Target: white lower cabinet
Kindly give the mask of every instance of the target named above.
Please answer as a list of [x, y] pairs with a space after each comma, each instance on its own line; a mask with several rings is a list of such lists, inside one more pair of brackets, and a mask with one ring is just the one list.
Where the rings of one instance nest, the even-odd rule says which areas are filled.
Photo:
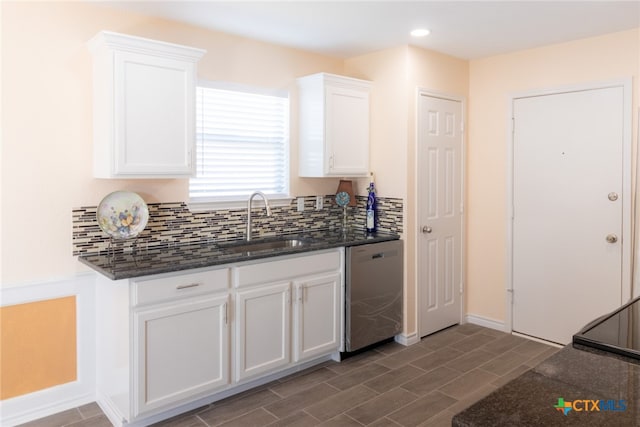
[[235, 354], [236, 380], [240, 381], [272, 371], [290, 363], [290, 324], [291, 314], [290, 282], [284, 282], [238, 291], [236, 295], [236, 350]]
[[235, 381], [242, 381], [270, 373], [294, 363], [302, 362], [338, 351], [341, 344], [341, 329], [342, 251], [334, 250], [318, 254], [260, 262], [238, 267], [233, 271], [234, 280], [236, 313], [235, 318]]
[[327, 275], [305, 278], [294, 282], [295, 293], [296, 297], [295, 306], [294, 337], [294, 361], [296, 362], [308, 359], [337, 350], [340, 345], [340, 313], [341, 275], [337, 273]]
[[161, 307], [135, 310], [133, 314], [134, 342], [134, 416], [179, 402], [194, 396], [226, 386], [229, 382], [229, 326], [227, 320], [227, 306], [229, 297], [226, 293], [219, 296], [194, 299]]
[[[326, 275], [297, 278], [289, 282], [261, 285], [245, 290], [239, 290], [236, 294], [236, 382], [259, 376], [290, 364], [292, 356], [295, 363], [337, 351], [340, 346], [340, 327], [341, 323], [340, 308], [341, 275], [336, 273]], [[296, 297], [291, 299], [292, 294]]]
[[97, 339], [96, 360], [97, 401], [115, 426], [145, 426], [181, 412], [231, 395], [292, 371], [299, 365], [323, 361], [339, 350], [341, 343], [343, 260], [343, 248], [311, 253], [188, 271], [114, 281], [101, 276], [97, 279], [96, 298]]

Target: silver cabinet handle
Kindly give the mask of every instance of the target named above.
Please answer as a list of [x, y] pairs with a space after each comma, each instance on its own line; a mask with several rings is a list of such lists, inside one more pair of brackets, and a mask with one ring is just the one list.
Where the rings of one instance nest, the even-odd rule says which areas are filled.
[[176, 286], [176, 289], [179, 290], [190, 288], [197, 287], [202, 285], [202, 283], [192, 283], [190, 284], [185, 284]]
[[616, 243], [618, 239], [618, 237], [614, 234], [608, 234], [606, 237], [606, 241], [609, 243]]
[[427, 234], [432, 232], [432, 228], [429, 226], [423, 226], [422, 231], [423, 233], [427, 233]]

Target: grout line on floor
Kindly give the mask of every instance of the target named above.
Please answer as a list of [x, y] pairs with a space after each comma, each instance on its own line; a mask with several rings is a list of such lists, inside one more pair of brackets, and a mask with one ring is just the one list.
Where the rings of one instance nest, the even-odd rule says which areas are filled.
[[206, 426], [209, 427], [213, 427], [211, 426], [203, 419], [197, 414], [194, 414], [195, 417]]

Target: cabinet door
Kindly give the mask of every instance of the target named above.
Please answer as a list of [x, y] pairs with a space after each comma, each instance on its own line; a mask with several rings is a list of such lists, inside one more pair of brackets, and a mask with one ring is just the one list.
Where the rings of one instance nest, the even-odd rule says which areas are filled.
[[282, 366], [287, 365], [290, 361], [290, 282], [269, 285], [238, 291], [236, 295], [236, 350], [235, 355], [236, 377], [237, 381], [258, 376]]
[[114, 175], [188, 176], [192, 174], [192, 157], [195, 138], [195, 64], [170, 58], [126, 52], [117, 52], [115, 58], [115, 84]]
[[221, 387], [229, 383], [229, 329], [227, 319], [228, 294], [223, 296], [190, 300], [177, 304], [135, 311], [133, 315], [134, 331], [134, 416], [146, 412], [160, 408], [167, 408], [180, 401]]
[[338, 350], [340, 343], [340, 321], [341, 315], [340, 304], [341, 276], [338, 272], [330, 275], [312, 277], [294, 282], [296, 293], [294, 332], [294, 362], [330, 353]]
[[326, 121], [325, 128], [325, 169], [327, 175], [346, 176], [367, 176], [369, 165], [369, 92], [342, 87], [326, 86], [325, 91], [325, 97], [326, 101], [325, 110]]

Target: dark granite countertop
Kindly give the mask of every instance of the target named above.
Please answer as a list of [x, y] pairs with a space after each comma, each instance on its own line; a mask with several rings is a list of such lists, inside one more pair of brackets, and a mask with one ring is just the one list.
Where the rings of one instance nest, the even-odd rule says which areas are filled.
[[79, 261], [111, 279], [116, 280], [169, 272], [241, 262], [277, 256], [294, 254], [340, 247], [346, 247], [400, 239], [398, 235], [394, 234], [378, 233], [368, 234], [363, 231], [351, 231], [345, 234], [340, 230], [320, 230], [311, 232], [282, 235], [277, 237], [254, 238], [252, 242], [277, 240], [285, 238], [303, 240], [306, 244], [299, 246], [271, 249], [248, 252], [239, 252], [233, 249], [234, 244], [241, 244], [243, 241], [227, 241], [169, 246], [160, 246], [139, 249], [134, 252], [109, 254], [104, 253], [82, 255], [78, 257]]
[[[571, 344], [538, 365], [453, 417], [452, 425], [458, 427], [503, 426], [640, 426], [640, 364], [635, 360], [590, 348]], [[566, 414], [556, 409], [560, 397], [566, 402], [574, 402], [576, 409], [569, 410]], [[576, 402], [586, 400], [590, 402]]]

